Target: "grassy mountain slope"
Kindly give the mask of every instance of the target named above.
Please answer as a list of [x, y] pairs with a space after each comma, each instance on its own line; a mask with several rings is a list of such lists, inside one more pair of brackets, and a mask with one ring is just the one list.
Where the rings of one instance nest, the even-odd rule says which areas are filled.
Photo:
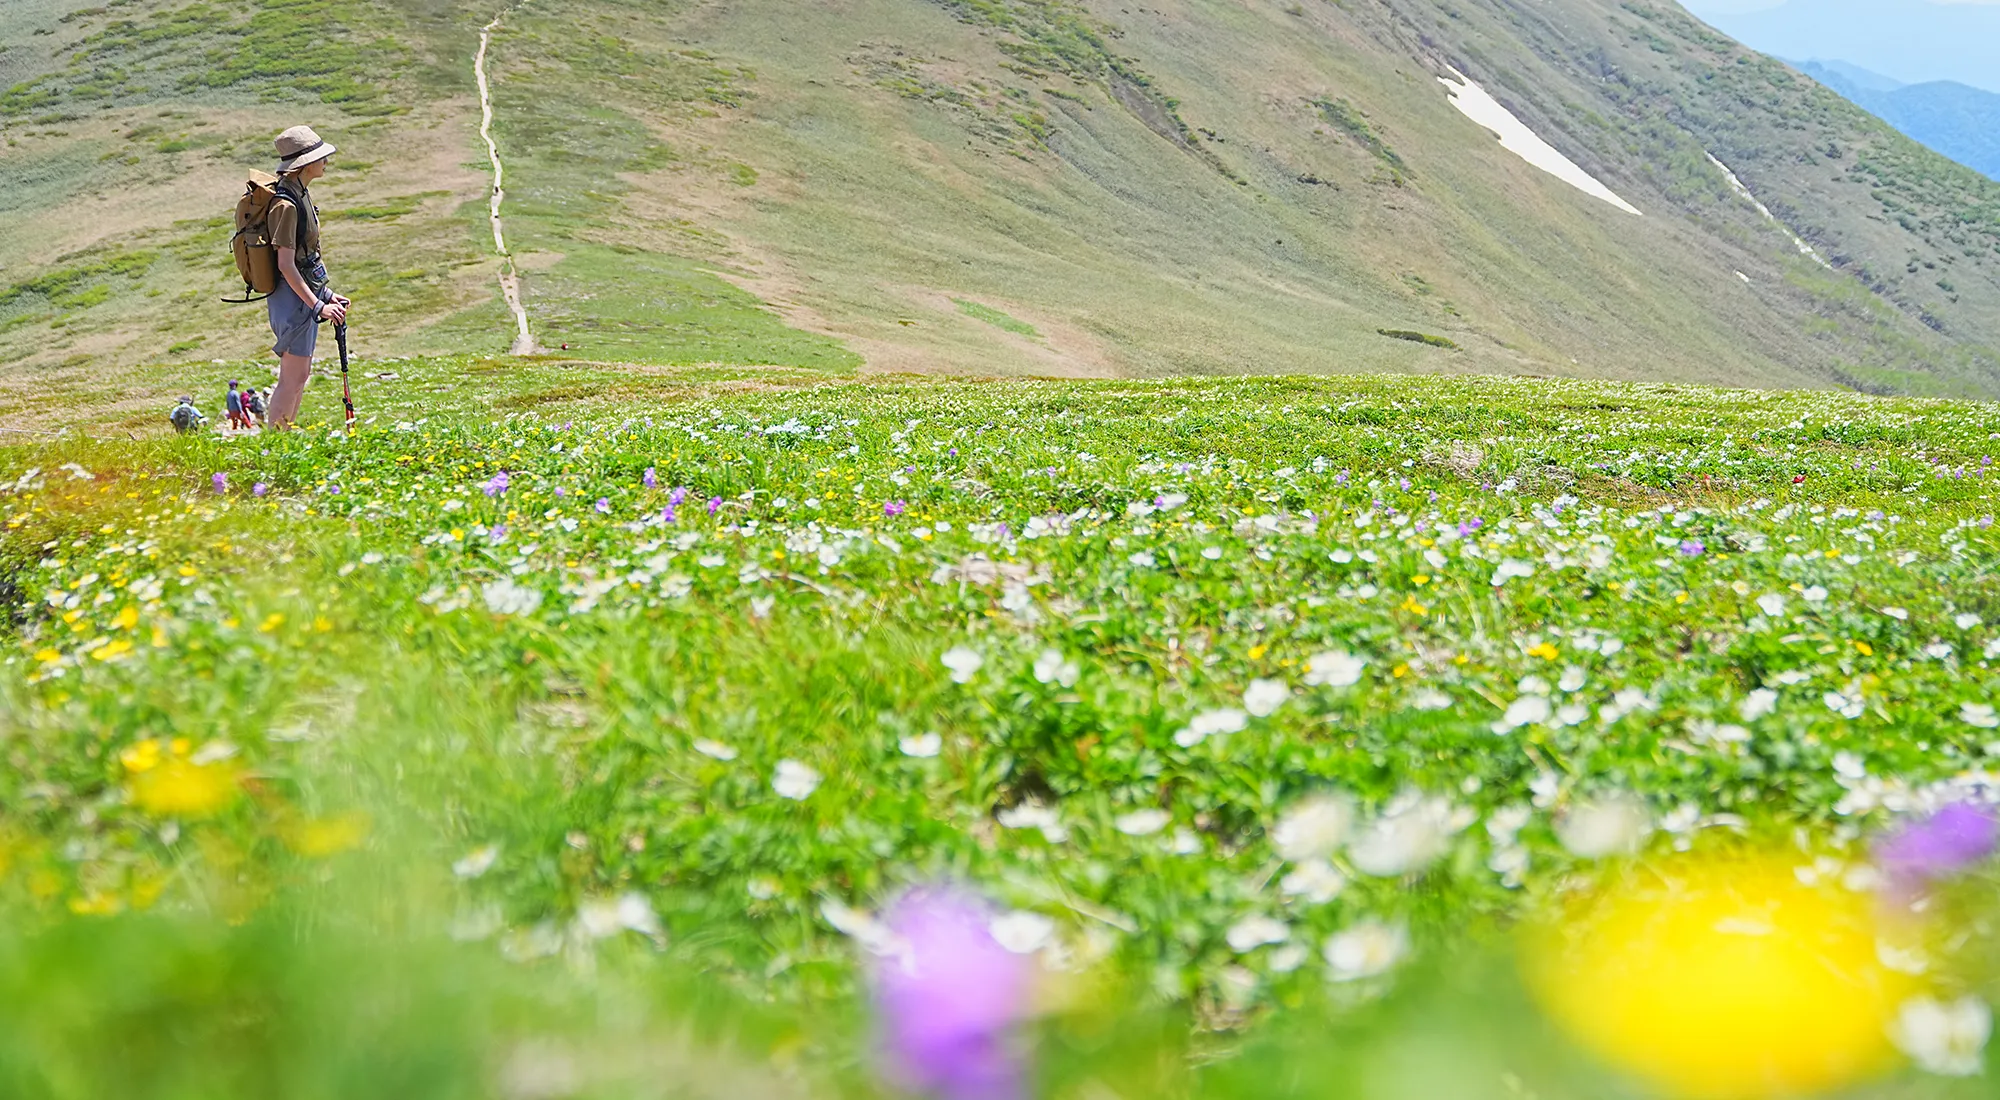
[[[493, 42], [497, 139], [509, 164], [509, 234], [542, 343], [619, 361], [1060, 374], [1167, 374], [1353, 370], [1490, 371], [1976, 394], [2000, 388], [2000, 186], [1919, 147], [1829, 91], [1716, 35], [1669, 4], [1183, 1], [1145, 9], [1054, 0], [846, 0], [825, 4], [539, 0], [509, 12]], [[41, 0], [6, 15], [8, 92], [0, 95], [0, 359], [24, 364], [5, 384], [50, 386], [116, 359], [251, 357], [266, 340], [256, 311], [211, 304], [228, 286], [217, 211], [281, 124], [311, 117], [344, 151], [323, 192], [336, 278], [367, 304], [356, 323], [372, 353], [505, 349], [508, 330], [486, 225], [469, 58], [492, 9], [445, 0], [418, 3], [136, 0], [104, 8]], [[1451, 107], [1436, 77], [1452, 67], [1478, 81], [1551, 142], [1646, 212], [1635, 219], [1523, 164]], [[1703, 153], [1729, 164], [1777, 220], [1742, 198]], [[1437, 334], [1457, 349], [1384, 337], [1383, 330]], [[1801, 256], [1794, 231], [1833, 266]]]

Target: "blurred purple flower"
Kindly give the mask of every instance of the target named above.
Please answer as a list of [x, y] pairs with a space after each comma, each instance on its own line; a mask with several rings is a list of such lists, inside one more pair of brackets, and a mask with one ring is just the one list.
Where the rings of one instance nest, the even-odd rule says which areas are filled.
[[897, 500], [884, 503], [884, 511], [885, 517], [893, 518], [903, 515], [907, 510], [907, 505], [904, 501]]
[[503, 524], [493, 525], [486, 534], [490, 543], [497, 544], [504, 543], [508, 534], [508, 527]]
[[662, 510], [660, 514], [661, 522], [665, 524], [672, 524], [676, 522], [677, 516], [676, 505], [670, 502]]
[[483, 486], [484, 494], [490, 498], [499, 496], [508, 490], [510, 483], [509, 473], [503, 470], [498, 473]]
[[268, 485], [262, 482], [258, 482], [253, 485], [252, 492], [253, 496], [258, 497], [263, 497], [268, 491]]
[[724, 499], [718, 496], [710, 498], [707, 503], [707, 508], [708, 514], [712, 516], [716, 514], [722, 506]]
[[657, 489], [658, 485], [658, 481], [655, 468], [650, 466], [644, 472], [642, 476], [642, 482], [645, 488], [649, 490]]
[[212, 483], [213, 491], [218, 494], [225, 493], [228, 487], [227, 474], [220, 472], [216, 472], [212, 478]]
[[1927, 818], [1907, 824], [1877, 842], [1875, 853], [1877, 862], [1895, 884], [1907, 890], [1945, 877], [1991, 856], [2000, 842], [2000, 823], [1987, 809], [1959, 802], [1946, 807]]
[[1699, 540], [1690, 539], [1682, 542], [1679, 547], [1679, 551], [1682, 555], [1691, 557], [1703, 555], [1706, 549], [1705, 545]]
[[907, 1088], [946, 1100], [1018, 1100], [1025, 1095], [1021, 1062], [1009, 1041], [1012, 1028], [1026, 1014], [1031, 980], [1030, 962], [998, 945], [989, 930], [990, 912], [975, 899], [942, 890], [920, 890], [904, 896], [888, 914], [888, 926], [904, 947], [877, 962], [874, 989], [890, 1070]]
[[608, 514], [611, 510], [611, 505], [608, 498], [599, 498], [594, 505], [594, 510], [600, 514]]
[[563, 487], [559, 486], [554, 489], [554, 495], [558, 498], [563, 498], [567, 496], [567, 490]]
[[689, 494], [690, 490], [684, 486], [673, 488], [669, 495], [669, 504], [675, 507], [677, 507], [684, 502]]

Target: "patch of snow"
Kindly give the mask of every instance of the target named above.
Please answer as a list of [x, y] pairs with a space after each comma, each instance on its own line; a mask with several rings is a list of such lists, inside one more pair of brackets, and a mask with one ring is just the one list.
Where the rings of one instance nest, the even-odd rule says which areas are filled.
[[[1734, 192], [1751, 205], [1766, 219], [1786, 232], [1800, 253], [1810, 258], [1824, 267], [1832, 270], [1832, 265], [1817, 253], [1815, 249], [1775, 216], [1735, 174], [1722, 162], [1712, 154], [1703, 152], [1711, 164], [1722, 173]], [[1739, 278], [1750, 281], [1739, 272]]]
[[1590, 195], [1629, 213], [1642, 216], [1641, 212], [1537, 135], [1476, 83], [1452, 68], [1450, 78], [1437, 78], [1446, 88], [1451, 104], [1473, 121], [1495, 134], [1503, 147], [1537, 168]]

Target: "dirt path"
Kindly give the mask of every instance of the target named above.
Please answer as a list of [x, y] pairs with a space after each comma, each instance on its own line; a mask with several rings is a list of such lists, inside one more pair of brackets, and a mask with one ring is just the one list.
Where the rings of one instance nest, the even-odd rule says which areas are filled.
[[482, 114], [480, 134], [487, 148], [493, 168], [493, 180], [490, 197], [489, 216], [495, 247], [502, 260], [499, 281], [503, 295], [516, 321], [517, 334], [510, 350], [515, 355], [532, 354], [537, 350], [521, 295], [518, 268], [506, 245], [501, 211], [504, 200], [504, 166], [492, 135], [493, 113], [491, 93], [486, 70], [486, 60], [492, 34], [517, 4], [500, 12], [482, 29], [479, 48], [475, 57], [475, 72]]

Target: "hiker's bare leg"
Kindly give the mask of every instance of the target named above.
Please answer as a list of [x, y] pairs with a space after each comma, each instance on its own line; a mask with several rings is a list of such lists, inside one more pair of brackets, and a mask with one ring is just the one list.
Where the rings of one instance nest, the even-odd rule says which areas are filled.
[[273, 389], [266, 422], [273, 428], [289, 428], [294, 426], [301, 404], [306, 384], [312, 373], [312, 361], [308, 356], [282, 355], [278, 381]]

